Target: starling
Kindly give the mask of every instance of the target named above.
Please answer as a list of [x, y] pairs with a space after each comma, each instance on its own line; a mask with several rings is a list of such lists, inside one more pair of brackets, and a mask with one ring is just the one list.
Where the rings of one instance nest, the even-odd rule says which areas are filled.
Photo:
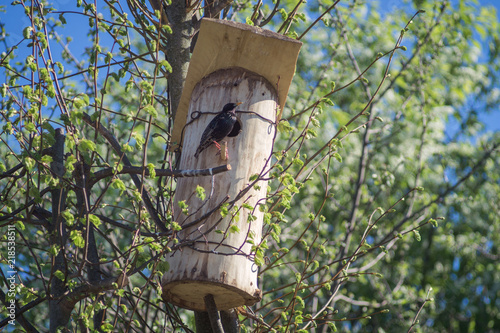
[[200, 143], [194, 155], [197, 159], [201, 152], [212, 144], [214, 144], [220, 149], [220, 145], [217, 143], [221, 141], [232, 132], [234, 125], [238, 122], [235, 111], [238, 105], [243, 104], [240, 102], [238, 103], [229, 103], [224, 106], [222, 110], [208, 125], [204, 131], [201, 138]]

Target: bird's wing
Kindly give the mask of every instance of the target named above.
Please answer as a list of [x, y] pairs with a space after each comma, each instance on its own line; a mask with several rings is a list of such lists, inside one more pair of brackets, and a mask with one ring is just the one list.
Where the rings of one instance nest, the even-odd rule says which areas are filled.
[[210, 140], [213, 135], [214, 129], [214, 121], [213, 119], [205, 129], [200, 140], [200, 145], [209, 140], [211, 141], [213, 140]]
[[195, 154], [195, 157], [198, 157], [199, 153], [205, 149], [212, 144], [213, 140], [213, 138], [214, 126], [216, 122], [216, 118], [214, 118], [208, 125], [205, 129], [200, 140], [200, 142]]

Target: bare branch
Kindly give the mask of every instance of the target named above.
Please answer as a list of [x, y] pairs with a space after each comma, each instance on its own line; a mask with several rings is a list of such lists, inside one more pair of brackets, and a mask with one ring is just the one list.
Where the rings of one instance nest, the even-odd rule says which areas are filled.
[[[215, 167], [206, 169], [188, 170], [154, 169], [156, 176], [185, 177], [189, 177], [210, 176], [231, 170], [231, 166], [228, 164]], [[92, 177], [91, 181], [91, 185], [93, 185], [98, 181], [104, 178], [113, 176], [117, 174], [142, 174], [144, 170], [145, 176], [151, 176], [150, 170], [146, 168], [130, 166], [125, 166], [120, 170], [118, 171], [114, 168], [108, 168], [95, 172]]]

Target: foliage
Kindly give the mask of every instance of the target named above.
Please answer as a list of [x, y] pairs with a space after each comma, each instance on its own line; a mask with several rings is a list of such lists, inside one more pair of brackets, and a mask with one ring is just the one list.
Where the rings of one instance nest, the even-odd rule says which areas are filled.
[[[458, 2], [415, 1], [390, 10], [375, 3], [320, 1], [240, 1], [228, 5], [218, 16], [276, 31], [304, 42], [275, 143], [264, 221], [263, 242], [255, 247], [263, 299], [255, 307], [238, 310], [243, 331], [414, 331], [492, 332], [500, 330], [499, 293], [500, 135], [487, 130], [483, 116], [499, 110], [499, 24], [494, 9]], [[0, 219], [2, 248], [7, 248], [13, 225], [15, 229], [15, 294], [19, 323], [27, 332], [57, 327], [56, 299], [71, 303], [68, 330], [136, 331], [193, 331], [193, 313], [162, 302], [160, 278], [169, 267], [164, 255], [179, 247], [174, 233], [183, 227], [172, 219], [175, 179], [167, 172], [175, 167], [179, 157], [168, 151], [173, 115], [169, 105], [169, 74], [178, 70], [164, 56], [166, 39], [178, 27], [157, 24], [161, 11], [147, 10], [145, 2], [106, 1], [97, 4], [78, 1], [74, 4], [14, 1], [1, 15], [23, 15], [27, 20], [20, 36], [2, 22], [1, 87], [0, 128]], [[210, 3], [192, 2], [188, 10], [207, 16]], [[2, 281], [8, 281], [9, 254], [2, 250]], [[6, 306], [12, 296], [6, 282], [0, 299]], [[204, 201], [206, 195], [201, 186], [195, 194]], [[222, 206], [218, 214], [229, 215], [228, 206]], [[135, 177], [130, 166], [142, 167]], [[7, 311], [1, 327], [9, 326]], [[180, 203], [187, 215], [190, 208]]]

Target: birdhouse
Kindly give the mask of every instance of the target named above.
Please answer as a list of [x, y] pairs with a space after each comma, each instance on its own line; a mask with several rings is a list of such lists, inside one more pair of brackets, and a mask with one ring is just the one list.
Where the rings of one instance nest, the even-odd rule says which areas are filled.
[[[302, 43], [279, 34], [243, 24], [213, 19], [203, 19], [174, 123], [173, 140], [181, 154], [179, 169], [204, 169], [226, 164], [231, 166], [229, 171], [211, 176], [178, 178], [174, 200], [173, 219], [183, 227], [176, 235], [180, 245], [166, 257], [169, 267], [162, 280], [163, 297], [166, 301], [188, 309], [206, 311], [204, 296], [212, 295], [218, 310], [224, 310], [244, 305], [252, 305], [261, 299], [261, 292], [257, 284], [258, 268], [254, 262], [253, 246], [260, 244], [264, 213], [258, 207], [265, 202], [267, 186], [266, 176], [270, 168], [277, 121], [280, 117], [294, 72], [299, 50]], [[214, 144], [209, 145], [195, 156], [204, 132], [208, 125], [227, 103], [239, 103], [236, 109], [237, 122], [229, 136], [220, 142], [220, 149]]]

